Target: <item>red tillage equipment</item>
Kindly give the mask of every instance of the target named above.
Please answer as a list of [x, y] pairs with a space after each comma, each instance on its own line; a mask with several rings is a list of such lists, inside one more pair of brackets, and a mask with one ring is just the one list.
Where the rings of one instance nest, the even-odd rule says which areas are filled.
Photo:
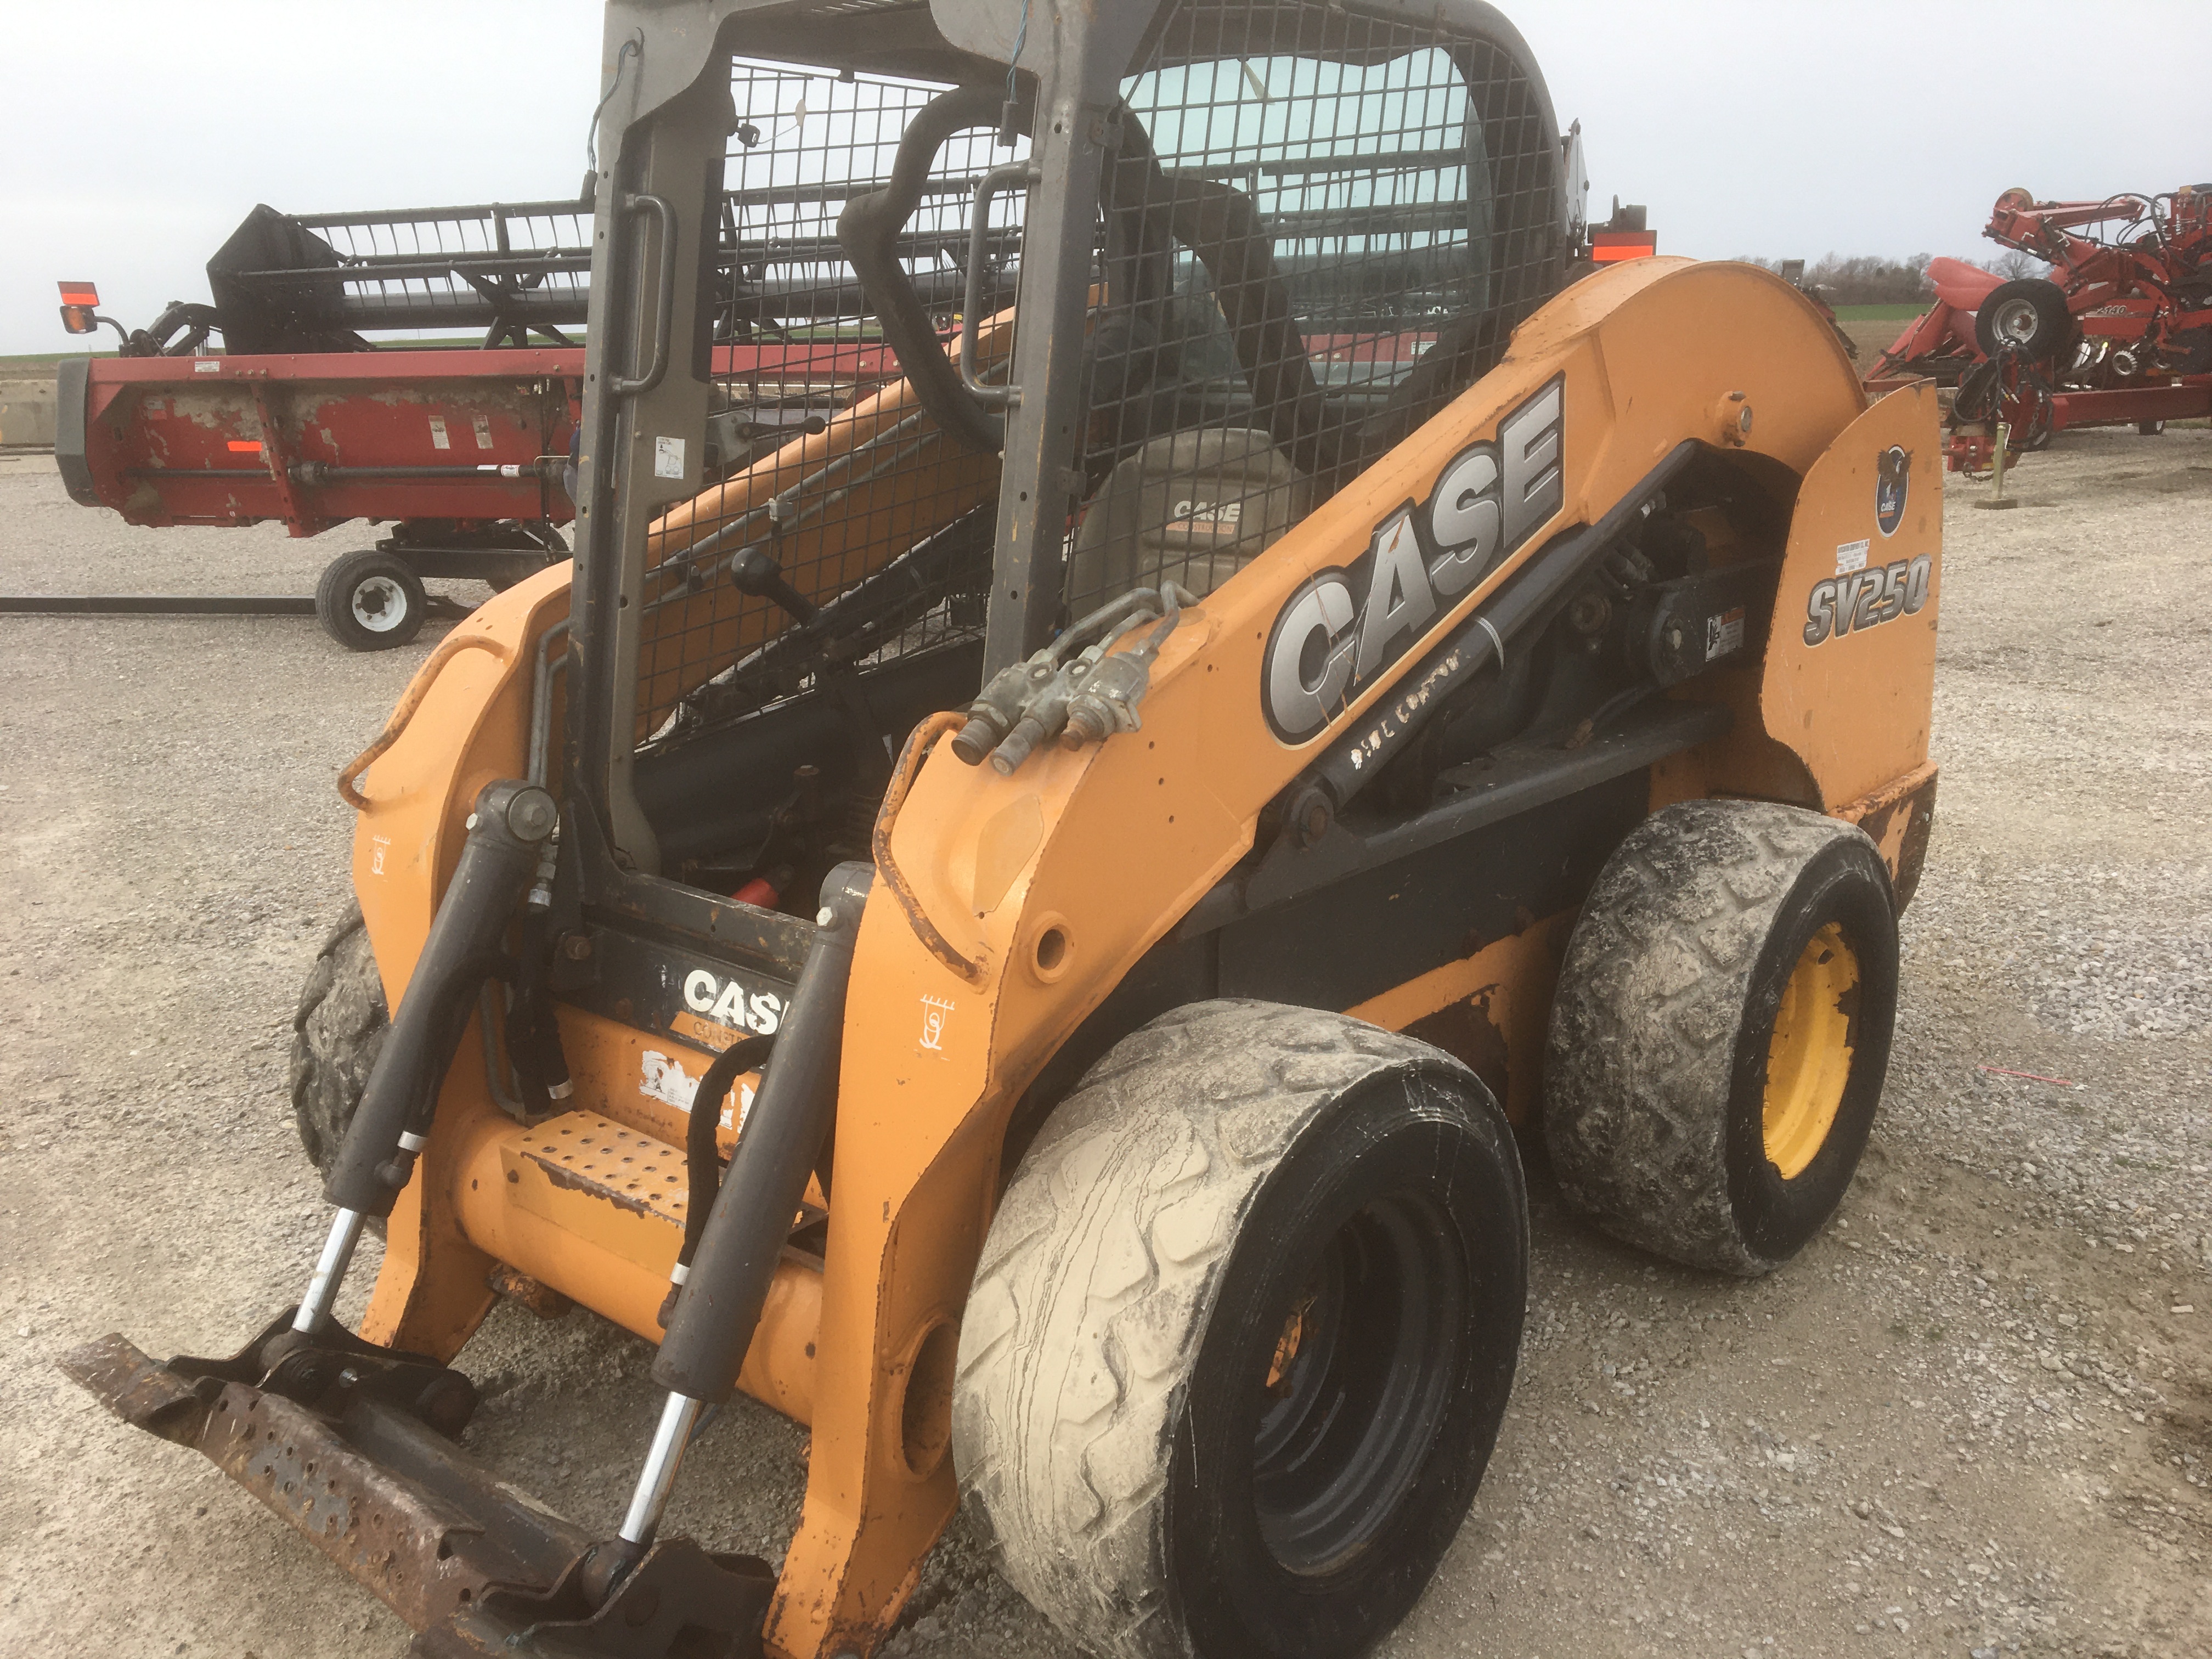
[[2010, 190], [1999, 198], [1984, 234], [2052, 265], [2051, 276], [2006, 281], [1956, 260], [1936, 260], [1929, 270], [1939, 301], [1899, 338], [1869, 377], [1873, 383], [1929, 374], [1957, 386], [1951, 456], [1954, 471], [1986, 465], [1998, 422], [2009, 425], [2013, 448], [2038, 449], [2057, 430], [2127, 424], [2154, 433], [2167, 421], [2212, 416], [2212, 185], [2156, 196], [2124, 195], [2097, 202], [2037, 204], [2027, 191]]

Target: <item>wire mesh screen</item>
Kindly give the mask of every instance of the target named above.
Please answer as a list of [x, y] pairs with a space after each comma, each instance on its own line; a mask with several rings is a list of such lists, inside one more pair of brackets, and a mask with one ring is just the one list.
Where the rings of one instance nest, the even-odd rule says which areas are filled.
[[1525, 72], [1494, 43], [1314, 3], [1262, 7], [1188, 3], [1173, 15], [1148, 60], [1125, 83], [1121, 136], [1106, 180], [1100, 271], [1106, 303], [1095, 313], [1082, 468], [1091, 494], [1069, 543], [1066, 598], [1071, 620], [1131, 588], [1172, 579], [1199, 595], [1218, 586], [1493, 362], [1511, 326], [1558, 286], [1563, 246], [1556, 133]]
[[586, 320], [592, 210], [587, 204], [568, 201], [288, 216], [258, 208], [210, 264], [210, 280], [228, 348], [234, 351], [360, 347], [364, 334], [402, 331], [416, 334], [483, 331], [484, 344], [571, 343], [567, 332]]
[[[647, 597], [641, 626], [640, 742], [649, 750], [668, 748], [856, 667], [981, 635], [998, 460], [939, 431], [902, 383], [892, 341], [850, 250], [865, 237], [902, 281], [916, 324], [909, 350], [945, 351], [962, 326], [970, 198], [982, 173], [1026, 154], [1026, 143], [1000, 149], [993, 128], [963, 125], [958, 94], [937, 85], [739, 61], [732, 77], [738, 120], [726, 161], [708, 443], [710, 486], [661, 520], [649, 544]], [[1011, 303], [1018, 270], [1019, 198], [987, 238], [986, 316]], [[1002, 354], [1010, 330], [992, 329], [987, 356]]]

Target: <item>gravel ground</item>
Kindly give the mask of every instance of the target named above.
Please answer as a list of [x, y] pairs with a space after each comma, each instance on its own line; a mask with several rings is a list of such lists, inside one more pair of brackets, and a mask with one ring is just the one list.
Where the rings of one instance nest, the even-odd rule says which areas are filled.
[[[1927, 877], [1906, 922], [1905, 1006], [1888, 1097], [1864, 1171], [1837, 1224], [1783, 1273], [1748, 1285], [1652, 1263], [1565, 1216], [1534, 1147], [1534, 1298], [1517, 1394], [1489, 1480], [1431, 1594], [1382, 1652], [1392, 1659], [1439, 1654], [2202, 1656], [2212, 1618], [2212, 876], [2206, 783], [2212, 433], [2075, 436], [2016, 475], [2019, 512], [1971, 511], [1984, 487], [1951, 483], [1936, 744], [1946, 773]], [[350, 657], [298, 620], [0, 620], [0, 951], [9, 1008], [0, 1080], [0, 1650], [301, 1659], [400, 1653], [404, 1629], [208, 1464], [124, 1431], [51, 1366], [71, 1343], [120, 1327], [155, 1352], [226, 1351], [298, 1289], [325, 1218], [284, 1107], [284, 1053], [296, 988], [342, 894], [350, 819], [330, 788], [440, 631], [391, 656]], [[503, 1307], [462, 1358], [489, 1393], [471, 1448], [586, 1524], [612, 1526], [653, 1415], [646, 1347], [580, 1314], [550, 1326]], [[305, 592], [339, 542], [257, 532], [137, 532], [68, 503], [47, 460], [0, 459], [0, 588]], [[674, 1522], [721, 1546], [780, 1554], [804, 1486], [804, 1436], [763, 1409], [730, 1411], [688, 1464]], [[1066, 1659], [1067, 1648], [995, 1577], [958, 1526], [933, 1556], [894, 1653]]]

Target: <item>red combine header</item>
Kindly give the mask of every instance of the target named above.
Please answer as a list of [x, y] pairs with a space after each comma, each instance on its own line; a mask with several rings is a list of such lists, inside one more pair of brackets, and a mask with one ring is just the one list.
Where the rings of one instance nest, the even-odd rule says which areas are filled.
[[[476, 579], [502, 587], [568, 554], [560, 531], [575, 514], [566, 483], [586, 373], [578, 331], [586, 316], [594, 202], [586, 200], [300, 216], [258, 207], [208, 264], [212, 305], [173, 302], [147, 328], [131, 330], [100, 313], [94, 283], [61, 283], [63, 325], [79, 336], [113, 329], [121, 355], [63, 361], [58, 387], [57, 463], [74, 499], [146, 526], [241, 526], [275, 520], [302, 538], [357, 520], [384, 528], [376, 542], [334, 560], [319, 584], [313, 609], [331, 636], [356, 650], [394, 647], [414, 636], [429, 609], [423, 578]], [[863, 310], [816, 188], [729, 198], [721, 216], [711, 370], [718, 392], [705, 431], [666, 441], [684, 476], [709, 484], [898, 376], [890, 346], [842, 321]], [[301, 601], [166, 602], [150, 599], [9, 603], [42, 609], [299, 609]], [[915, 283], [945, 336], [963, 296], [949, 276], [923, 273]], [[1012, 295], [1012, 263], [1003, 256], [985, 298], [996, 306]], [[925, 267], [936, 258], [925, 234], [898, 252]], [[480, 343], [451, 343], [465, 330]]]

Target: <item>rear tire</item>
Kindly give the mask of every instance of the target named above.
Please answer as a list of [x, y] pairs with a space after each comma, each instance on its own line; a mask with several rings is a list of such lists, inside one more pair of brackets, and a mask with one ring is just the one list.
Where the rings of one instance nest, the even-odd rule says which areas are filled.
[[385, 993], [359, 907], [355, 903], [325, 939], [305, 984], [295, 1018], [289, 1087], [294, 1115], [305, 1152], [319, 1172], [329, 1173], [390, 1026]]
[[420, 578], [405, 561], [388, 552], [369, 548], [343, 556], [327, 567], [318, 583], [315, 599], [317, 618], [331, 638], [351, 651], [366, 652], [393, 648], [408, 643], [418, 634], [428, 614], [428, 599]]
[[1211, 1001], [1164, 1015], [1114, 1048], [1055, 1111], [1016, 1173], [992, 1226], [961, 1328], [952, 1438], [963, 1491], [1007, 1578], [1067, 1634], [1096, 1652], [1144, 1659], [1331, 1658], [1364, 1651], [1415, 1604], [1464, 1517], [1491, 1454], [1515, 1370], [1527, 1284], [1526, 1203], [1516, 1152], [1498, 1107], [1474, 1075], [1435, 1048], [1343, 1017], [1257, 1002]]
[[1749, 1275], [1765, 1273], [1797, 1252], [1829, 1218], [1850, 1183], [1871, 1128], [1886, 1073], [1899, 989], [1896, 916], [1890, 878], [1872, 842], [1856, 827], [1801, 809], [1756, 802], [1704, 800], [1669, 806], [1632, 830], [1600, 875], [1571, 937], [1553, 1006], [1545, 1080], [1544, 1130], [1564, 1194], [1613, 1236], [1688, 1265]]

